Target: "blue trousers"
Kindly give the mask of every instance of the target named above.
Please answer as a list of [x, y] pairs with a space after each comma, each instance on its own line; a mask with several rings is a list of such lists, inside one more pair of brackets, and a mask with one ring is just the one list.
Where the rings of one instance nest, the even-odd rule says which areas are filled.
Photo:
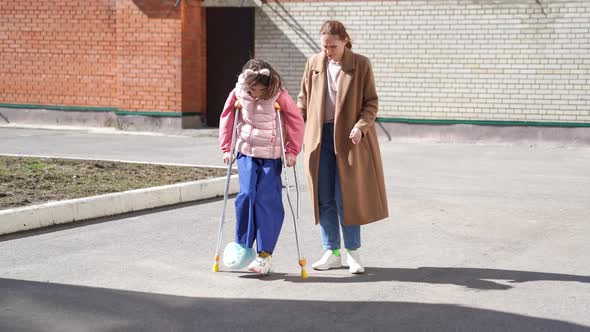
[[238, 153], [237, 160], [240, 189], [235, 201], [236, 215], [236, 242], [251, 248], [255, 239], [257, 244], [257, 252], [273, 253], [280, 233], [284, 218], [284, 210], [282, 200], [282, 187], [281, 178], [282, 164], [281, 159], [264, 159], [251, 157]]
[[360, 228], [358, 225], [350, 226], [344, 224], [344, 214], [341, 190], [337, 165], [334, 147], [334, 123], [324, 123], [322, 129], [322, 137], [320, 158], [319, 173], [318, 191], [320, 226], [321, 233], [324, 249], [328, 250], [341, 249], [340, 231], [342, 230], [345, 248], [349, 250], [355, 250], [361, 247]]

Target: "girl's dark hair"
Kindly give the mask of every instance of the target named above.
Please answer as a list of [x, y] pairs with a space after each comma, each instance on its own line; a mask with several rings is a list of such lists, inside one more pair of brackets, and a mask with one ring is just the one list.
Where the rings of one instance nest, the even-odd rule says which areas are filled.
[[352, 41], [349, 35], [346, 30], [345, 26], [340, 21], [334, 20], [327, 20], [322, 26], [320, 30], [320, 35], [328, 34], [333, 35], [339, 36], [340, 40], [344, 41], [348, 40], [345, 46], [350, 49], [352, 48]]
[[255, 85], [259, 83], [267, 87], [266, 92], [260, 97], [263, 99], [268, 99], [273, 96], [279, 93], [282, 88], [284, 88], [284, 84], [279, 74], [266, 62], [262, 60], [255, 59], [251, 59], [244, 65], [242, 69], [242, 74], [246, 69], [250, 69], [255, 71], [259, 71], [262, 69], [268, 69], [270, 72], [270, 76], [262, 75], [261, 74], [255, 75], [251, 75], [244, 77], [246, 86], [251, 86]]

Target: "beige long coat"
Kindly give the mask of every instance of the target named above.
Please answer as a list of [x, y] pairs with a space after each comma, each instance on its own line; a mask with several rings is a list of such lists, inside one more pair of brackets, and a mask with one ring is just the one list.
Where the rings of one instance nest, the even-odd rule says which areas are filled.
[[[334, 139], [336, 160], [341, 185], [345, 224], [352, 225], [366, 224], [389, 217], [381, 156], [374, 122], [378, 108], [378, 100], [372, 68], [368, 59], [346, 48], [341, 62], [342, 71], [338, 81], [338, 90], [334, 123], [335, 135]], [[327, 87], [326, 82], [326, 74], [327, 58], [322, 52], [309, 58], [306, 64], [301, 86], [301, 91], [298, 97], [298, 105], [306, 122], [304, 137], [304, 157], [309, 189], [314, 206], [315, 222], [319, 224], [318, 179], [325, 95]], [[359, 144], [353, 145], [348, 135], [355, 126], [364, 134]]]

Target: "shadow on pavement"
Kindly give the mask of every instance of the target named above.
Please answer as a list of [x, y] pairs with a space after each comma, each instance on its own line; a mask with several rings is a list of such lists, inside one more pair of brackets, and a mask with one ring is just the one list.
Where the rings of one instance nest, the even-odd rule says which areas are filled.
[[311, 301], [268, 299], [200, 298], [46, 283], [8, 279], [0, 279], [0, 331], [7, 331], [243, 331], [305, 330], [340, 331], [376, 330], [391, 331], [549, 331], [590, 331], [589, 327], [561, 321], [449, 304], [435, 304], [404, 302], [369, 302]]
[[[259, 278], [266, 281], [279, 280], [300, 283], [359, 283], [393, 281], [402, 282], [410, 282], [436, 284], [452, 284], [473, 289], [486, 290], [505, 290], [513, 288], [512, 284], [534, 281], [568, 281], [590, 283], [590, 276], [585, 276], [551, 273], [492, 269], [468, 268], [420, 267], [415, 269], [399, 268], [382, 268], [368, 267], [363, 275], [331, 276], [329, 271], [310, 271], [308, 279], [303, 280], [298, 275], [279, 273], [274, 273], [268, 276], [262, 277], [254, 275], [242, 275], [241, 278]], [[497, 282], [502, 281], [509, 284]]]

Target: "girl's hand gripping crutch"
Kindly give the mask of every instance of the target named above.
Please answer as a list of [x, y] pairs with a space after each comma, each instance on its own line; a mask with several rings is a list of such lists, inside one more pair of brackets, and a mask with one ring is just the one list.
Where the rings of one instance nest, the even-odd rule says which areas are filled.
[[234, 158], [236, 139], [236, 131], [238, 119], [238, 114], [241, 109], [241, 105], [237, 101], [234, 105], [234, 119], [231, 140], [230, 154], [228, 162], [227, 175], [224, 192], [224, 196], [223, 207], [222, 213], [219, 225], [217, 241], [216, 250], [214, 260], [214, 264], [212, 270], [214, 272], [219, 272], [220, 249], [222, 240], [223, 225], [224, 225], [228, 195], [232, 168], [235, 157]]
[[293, 164], [293, 169], [296, 194], [296, 212], [294, 211], [290, 196], [290, 190], [289, 179], [287, 169], [287, 161], [284, 141], [283, 130], [281, 115], [281, 109], [279, 104], [275, 101], [274, 107], [277, 113], [277, 126], [278, 128], [282, 151], [282, 158], [284, 171], [283, 172], [286, 184], [287, 192], [287, 198], [290, 210], [293, 217], [296, 241], [298, 258], [298, 262], [301, 268], [301, 277], [304, 279], [308, 277], [306, 270], [305, 271], [306, 260], [303, 255], [303, 250], [300, 241], [300, 236], [298, 226], [300, 214], [300, 194], [297, 177], [296, 167]]

